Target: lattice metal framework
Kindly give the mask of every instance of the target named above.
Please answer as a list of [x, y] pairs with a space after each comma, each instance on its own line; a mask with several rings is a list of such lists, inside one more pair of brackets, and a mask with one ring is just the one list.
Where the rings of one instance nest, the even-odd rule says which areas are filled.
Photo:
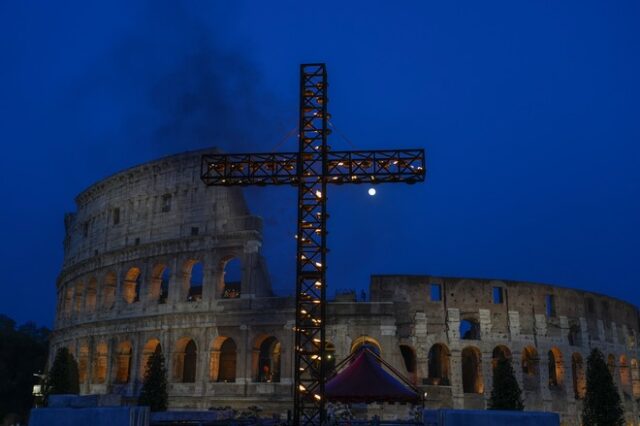
[[296, 278], [296, 302], [294, 396], [294, 425], [319, 425], [325, 421], [324, 396], [325, 372], [326, 276], [326, 254], [327, 184], [377, 184], [391, 182], [415, 183], [425, 180], [425, 150], [330, 151], [327, 142], [328, 130], [327, 97], [327, 75], [325, 64], [302, 64], [300, 72], [299, 151], [295, 153], [274, 153], [220, 154], [204, 155], [202, 159], [201, 178], [205, 184], [222, 186], [273, 185], [290, 184], [298, 187], [297, 259]]

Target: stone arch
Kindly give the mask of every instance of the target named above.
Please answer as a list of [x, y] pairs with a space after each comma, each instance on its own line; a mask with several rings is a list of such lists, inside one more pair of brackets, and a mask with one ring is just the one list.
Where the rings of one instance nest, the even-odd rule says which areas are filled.
[[461, 340], [481, 340], [480, 325], [477, 320], [472, 318], [460, 320], [459, 331], [459, 335]]
[[115, 382], [119, 384], [125, 384], [129, 382], [131, 373], [132, 345], [130, 341], [123, 341], [118, 345], [116, 355], [116, 373]]
[[436, 343], [430, 348], [428, 356], [428, 384], [433, 385], [437, 385], [450, 386], [450, 353], [448, 347], [441, 343]]
[[95, 277], [91, 277], [88, 281], [86, 289], [85, 304], [85, 311], [91, 313], [95, 312], [97, 305], [97, 281]]
[[403, 360], [406, 372], [409, 379], [413, 384], [416, 384], [417, 376], [417, 368], [416, 351], [412, 346], [404, 344], [400, 344], [399, 347]]
[[492, 355], [492, 369], [495, 369], [500, 361], [505, 360], [512, 360], [512, 355], [511, 351], [507, 346], [503, 345], [499, 345], [494, 348]]
[[80, 281], [75, 284], [74, 299], [74, 307], [73, 309], [75, 314], [77, 315], [82, 313], [84, 309], [83, 305], [85, 293], [84, 290], [84, 284]]
[[184, 337], [179, 339], [176, 345], [175, 359], [174, 364], [174, 376], [176, 381], [184, 383], [192, 383], [196, 381], [197, 361], [197, 347], [195, 341], [189, 337]]
[[365, 344], [371, 347], [371, 349], [379, 355], [381, 355], [382, 352], [380, 343], [375, 339], [369, 336], [361, 335], [355, 339], [352, 343], [350, 352], [353, 353]]
[[159, 339], [152, 338], [147, 341], [143, 347], [142, 352], [141, 360], [140, 377], [142, 380], [145, 377], [149, 360], [151, 357], [151, 355], [157, 351], [162, 351], [161, 345]]
[[89, 348], [87, 343], [82, 343], [79, 348], [78, 357], [78, 373], [79, 383], [83, 384], [87, 383], [88, 379], [89, 361]]
[[183, 269], [183, 281], [184, 279], [183, 287], [185, 291], [187, 301], [190, 302], [198, 301], [202, 299], [202, 294], [204, 274], [204, 267], [201, 261], [194, 259], [190, 259], [185, 262]]
[[102, 384], [106, 383], [107, 376], [108, 362], [108, 347], [106, 342], [101, 342], [96, 345], [94, 356], [93, 367], [93, 376], [92, 383], [98, 384]]
[[576, 352], [572, 354], [572, 374], [574, 395], [576, 399], [583, 399], [585, 395], [586, 391], [586, 381], [583, 358], [581, 354]]
[[116, 272], [110, 271], [105, 274], [103, 282], [102, 291], [102, 308], [106, 310], [112, 309], [114, 307], [115, 303], [117, 284], [117, 277]]
[[235, 342], [231, 337], [220, 336], [213, 340], [210, 357], [210, 380], [217, 382], [235, 382], [236, 378], [237, 358], [237, 347]]
[[281, 349], [281, 345], [278, 339], [273, 336], [267, 336], [258, 339], [256, 342], [257, 361], [256, 381], [261, 382], [280, 382]]
[[140, 300], [141, 281], [142, 279], [141, 272], [140, 268], [136, 267], [131, 267], [125, 275], [123, 283], [122, 294], [124, 301], [129, 304], [137, 302]]
[[620, 385], [624, 393], [630, 394], [631, 386], [631, 377], [627, 360], [627, 358], [624, 354], [619, 356], [619, 365]]
[[242, 288], [242, 265], [239, 257], [230, 256], [223, 259], [220, 263], [220, 269], [222, 272], [220, 278], [220, 282], [219, 286], [221, 289], [220, 293], [222, 298], [236, 298], [240, 297]]
[[631, 367], [632, 389], [632, 394], [634, 398], [640, 398], [640, 372], [637, 359], [632, 359], [630, 363]]
[[564, 367], [562, 355], [561, 351], [556, 347], [552, 347], [548, 352], [549, 389], [562, 389], [564, 382]]
[[156, 301], [160, 304], [165, 304], [168, 297], [169, 285], [171, 274], [171, 269], [161, 262], [160, 264], [155, 264], [152, 270], [149, 291], [149, 299], [152, 301]]
[[468, 393], [482, 394], [484, 390], [481, 366], [481, 351], [476, 347], [468, 346], [463, 349], [461, 354], [462, 362], [462, 370], [463, 392]]

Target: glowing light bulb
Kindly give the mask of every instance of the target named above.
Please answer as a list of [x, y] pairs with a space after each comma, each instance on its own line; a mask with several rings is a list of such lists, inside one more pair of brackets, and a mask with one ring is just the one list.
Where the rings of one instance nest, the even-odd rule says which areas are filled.
[[372, 187], [373, 188], [369, 188], [368, 193], [371, 196], [375, 196], [377, 191], [376, 190], [376, 189]]

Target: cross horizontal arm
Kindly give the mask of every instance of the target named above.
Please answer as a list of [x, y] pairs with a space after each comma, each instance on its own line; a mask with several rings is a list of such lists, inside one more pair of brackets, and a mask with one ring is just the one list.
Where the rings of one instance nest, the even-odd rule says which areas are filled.
[[[412, 183], [424, 181], [425, 171], [425, 155], [422, 149], [410, 150], [335, 151], [327, 152], [324, 176], [327, 183], [337, 184], [356, 183], [364, 183], [375, 184], [393, 182], [401, 182]], [[244, 154], [211, 154], [202, 156], [201, 177], [206, 185], [233, 186], [297, 184], [298, 180], [298, 153], [248, 153]], [[310, 156], [313, 163], [322, 161], [322, 154], [320, 152], [311, 154], [302, 154]], [[302, 174], [306, 173], [303, 167]]]
[[327, 163], [325, 177], [328, 183], [336, 184], [351, 183], [362, 183], [375, 184], [391, 182], [399, 182], [412, 183], [425, 181], [425, 154], [423, 149], [415, 149], [413, 150], [384, 150], [362, 151], [336, 151], [327, 153]]
[[201, 178], [206, 185], [221, 185], [225, 186], [238, 185], [242, 186], [253, 185], [269, 185], [293, 184], [297, 182], [297, 165], [298, 153], [249, 153], [245, 154], [212, 154], [203, 156], [201, 166]]

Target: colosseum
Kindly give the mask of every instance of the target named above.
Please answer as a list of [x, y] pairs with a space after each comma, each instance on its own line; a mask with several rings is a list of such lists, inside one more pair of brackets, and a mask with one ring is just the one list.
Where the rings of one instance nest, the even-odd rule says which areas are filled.
[[[267, 412], [284, 412], [291, 407], [294, 298], [273, 294], [266, 263], [261, 254], [261, 218], [250, 214], [240, 189], [207, 187], [200, 181], [200, 159], [205, 150], [167, 157], [120, 172], [89, 187], [76, 197], [77, 212], [65, 216], [64, 265], [57, 281], [57, 313], [52, 342], [52, 357], [58, 347], [67, 346], [78, 360], [82, 393], [116, 393], [133, 400], [139, 391], [146, 361], [156, 348], [162, 351], [168, 364], [170, 407], [200, 409], [223, 406], [244, 407], [259, 405]], [[628, 424], [638, 425], [640, 386], [638, 359], [639, 311], [634, 305], [602, 295], [558, 286], [501, 280], [396, 275], [371, 277], [369, 300], [362, 300], [353, 293], [338, 294], [328, 305], [327, 348], [334, 363], [365, 342], [377, 346], [383, 357], [427, 393], [426, 406], [485, 409], [492, 385], [492, 368], [499, 357], [511, 357], [523, 393], [526, 409], [559, 412], [563, 423], [577, 425], [585, 390], [586, 359], [591, 348], [600, 348], [606, 356], [622, 399]]]

